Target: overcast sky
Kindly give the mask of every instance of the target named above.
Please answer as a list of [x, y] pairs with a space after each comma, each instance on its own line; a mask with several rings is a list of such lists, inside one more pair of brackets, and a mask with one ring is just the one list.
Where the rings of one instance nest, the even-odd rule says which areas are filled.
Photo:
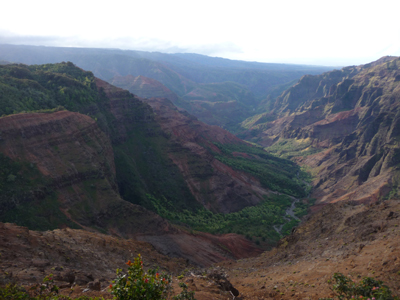
[[60, 0], [30, 0], [26, 1], [12, 0], [1, 3], [0, 32], [0, 43], [36, 45], [114, 48], [165, 52], [170, 53], [185, 52], [202, 54], [249, 61], [328, 65], [339, 66], [367, 63], [386, 55], [400, 56], [400, 30], [398, 0], [361, 1], [355, 0], [292, 0], [252, 1], [198, 0], [139, 0], [124, 1]]

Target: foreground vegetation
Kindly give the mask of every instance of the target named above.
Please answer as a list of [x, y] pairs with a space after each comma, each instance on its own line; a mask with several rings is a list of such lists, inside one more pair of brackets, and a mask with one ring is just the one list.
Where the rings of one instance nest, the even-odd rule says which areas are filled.
[[[165, 300], [169, 299], [178, 300], [195, 300], [195, 292], [188, 290], [188, 286], [182, 282], [178, 283], [182, 290], [178, 295], [172, 297], [172, 279], [171, 275], [152, 269], [145, 271], [143, 268], [143, 262], [140, 253], [131, 263], [130, 259], [127, 263], [128, 267], [127, 273], [117, 268], [117, 278], [113, 280], [108, 289], [115, 300], [133, 300], [137, 299], [158, 300]], [[361, 281], [357, 282], [340, 273], [334, 273], [331, 280], [327, 283], [332, 285], [331, 289], [335, 294], [335, 298], [319, 298], [319, 300], [348, 300], [352, 299], [369, 300], [399, 300], [400, 298], [394, 295], [390, 288], [381, 281], [370, 277], [364, 277]], [[104, 297], [94, 297], [84, 296], [72, 297], [69, 295], [62, 295], [58, 286], [54, 283], [53, 276], [49, 275], [44, 278], [42, 283], [31, 286], [27, 289], [16, 284], [9, 284], [4, 286], [0, 286], [0, 298], [3, 300], [104, 300]], [[111, 298], [106, 296], [106, 300]], [[183, 279], [179, 275], [178, 278]]]
[[[143, 262], [140, 253], [131, 263], [130, 259], [127, 263], [128, 269], [126, 273], [121, 269], [117, 269], [117, 277], [109, 287], [110, 292], [114, 296], [113, 299], [120, 300], [134, 300], [138, 299], [145, 300], [164, 300], [168, 299], [179, 300], [195, 300], [193, 291], [188, 291], [186, 283], [180, 282], [179, 285], [182, 289], [182, 292], [175, 296], [171, 296], [172, 288], [172, 279], [171, 275], [164, 273], [159, 273], [158, 270], [150, 269], [146, 271], [143, 268]], [[42, 283], [31, 286], [28, 290], [15, 284], [9, 284], [0, 288], [0, 299], [5, 300], [104, 300], [104, 297], [95, 297], [81, 296], [73, 298], [68, 295], [59, 294], [60, 288], [55, 284], [52, 273], [44, 278]]]
[[[332, 279], [327, 282], [332, 284], [332, 290], [336, 295], [335, 299], [343, 300], [344, 299], [376, 300], [396, 300], [400, 299], [399, 297], [393, 295], [391, 290], [379, 280], [369, 277], [365, 277], [358, 283], [340, 273], [336, 273], [332, 277]], [[320, 300], [332, 300], [335, 298], [320, 298]]]

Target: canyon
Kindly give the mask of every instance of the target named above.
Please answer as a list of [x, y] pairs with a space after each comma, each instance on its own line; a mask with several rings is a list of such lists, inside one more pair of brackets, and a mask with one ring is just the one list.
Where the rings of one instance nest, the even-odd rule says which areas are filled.
[[[235, 135], [214, 124], [206, 124], [192, 114], [195, 101], [213, 101], [209, 94], [200, 92], [199, 86], [190, 92], [201, 98], [190, 101], [151, 77], [114, 74], [111, 81], [131, 91], [117, 87], [77, 67], [72, 62], [31, 66], [12, 64], [1, 65], [0, 128], [1, 179], [0, 214], [2, 283], [14, 281], [27, 285], [37, 282], [48, 273], [55, 273], [59, 284], [68, 291], [73, 283], [83, 287], [96, 280], [102, 289], [89, 293], [110, 297], [105, 288], [115, 275], [114, 270], [139, 253], [143, 254], [146, 268], [159, 266], [183, 280], [195, 291], [197, 299], [231, 299], [231, 294], [220, 286], [211, 273], [220, 272], [240, 293], [239, 299], [315, 299], [334, 296], [327, 281], [334, 272], [341, 272], [357, 280], [367, 275], [383, 280], [395, 293], [399, 293], [398, 228], [400, 209], [398, 199], [399, 130], [400, 58], [384, 57], [367, 65], [347, 67], [317, 75], [306, 75], [278, 96], [269, 98], [261, 104], [267, 111], [255, 114], [235, 125]], [[269, 237], [260, 248], [260, 239], [235, 232], [213, 234], [196, 230], [172, 216], [185, 215], [189, 218], [216, 215], [251, 214], [249, 210], [285, 195], [306, 208], [307, 215], [275, 245]], [[272, 172], [260, 174], [255, 165]], [[205, 112], [215, 119], [215, 112]], [[213, 265], [213, 272], [203, 269]], [[264, 230], [274, 226], [266, 223]], [[102, 265], [92, 263], [93, 257]], [[305, 177], [304, 169], [312, 176]]]

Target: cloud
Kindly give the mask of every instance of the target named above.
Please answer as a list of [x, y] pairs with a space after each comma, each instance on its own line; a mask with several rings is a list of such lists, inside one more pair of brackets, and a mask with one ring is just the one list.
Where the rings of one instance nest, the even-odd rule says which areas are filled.
[[231, 54], [238, 54], [243, 53], [243, 49], [234, 43], [228, 42], [215, 43], [192, 45], [180, 43], [176, 44], [172, 42], [154, 38], [140, 38], [124, 37], [101, 39], [89, 39], [77, 36], [64, 37], [52, 36], [38, 36], [16, 35], [11, 34], [10, 32], [0, 31], [0, 43], [5, 44], [30, 45], [42, 46], [75, 47], [115, 48], [126, 50], [137, 50], [154, 52], [173, 53], [195, 53], [212, 56], [223, 56]]
[[244, 53], [243, 49], [237, 45], [233, 43], [229, 42], [225, 42], [221, 43], [210, 44], [200, 45], [196, 45], [188, 47], [185, 52], [196, 53], [211, 56], [220, 56], [230, 54], [239, 54]]

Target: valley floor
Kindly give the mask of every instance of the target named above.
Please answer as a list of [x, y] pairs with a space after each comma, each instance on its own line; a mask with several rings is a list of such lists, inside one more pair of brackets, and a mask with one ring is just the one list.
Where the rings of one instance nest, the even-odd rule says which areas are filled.
[[[147, 244], [131, 240], [125, 240], [78, 230], [67, 229], [44, 232], [33, 232], [21, 227], [9, 224], [1, 224], [0, 229], [1, 237], [0, 254], [1, 283], [13, 281], [26, 285], [36, 282], [51, 272], [67, 292], [71, 290], [67, 279], [73, 274], [76, 285], [72, 295], [82, 294], [89, 282], [98, 279], [101, 283], [101, 291], [87, 291], [85, 295], [101, 295], [110, 298], [107, 288], [115, 273], [115, 269], [123, 266], [125, 261], [140, 252], [144, 256], [145, 267], [153, 268], [157, 266], [174, 273], [175, 291], [179, 281], [186, 282], [194, 292], [197, 300], [226, 299], [233, 299], [232, 294], [224, 289], [218, 281], [207, 276], [215, 270], [226, 274], [228, 280], [240, 293], [236, 299], [318, 299], [322, 297], [332, 297], [331, 285], [327, 282], [335, 272], [340, 272], [357, 282], [366, 276], [382, 280], [395, 294], [400, 295], [400, 200], [391, 200], [367, 205], [354, 205], [350, 203], [337, 203], [328, 205], [312, 215], [291, 234], [280, 241], [278, 247], [257, 257], [235, 261], [230, 260], [224, 261], [208, 269], [194, 269], [181, 259], [169, 259], [159, 254]], [[185, 274], [183, 278], [177, 279], [178, 274]]]

